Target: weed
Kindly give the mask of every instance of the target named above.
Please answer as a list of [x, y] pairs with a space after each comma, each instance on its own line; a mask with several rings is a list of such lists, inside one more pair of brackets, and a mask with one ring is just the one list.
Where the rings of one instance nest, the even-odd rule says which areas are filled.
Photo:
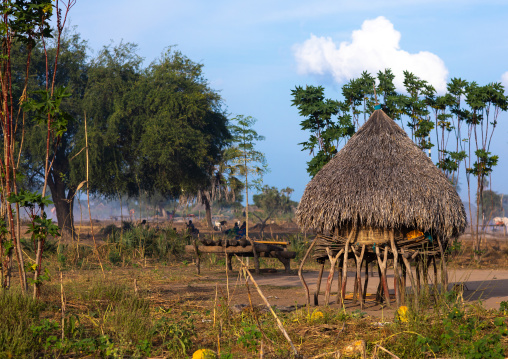
[[256, 325], [243, 322], [241, 324], [243, 334], [238, 338], [237, 342], [245, 347], [248, 351], [253, 352], [257, 352], [259, 344], [259, 341], [262, 337], [262, 333], [258, 329]]
[[116, 250], [111, 250], [109, 253], [109, 261], [114, 265], [118, 265], [122, 260], [122, 258], [120, 252]]
[[193, 343], [193, 339], [196, 335], [194, 323], [189, 313], [184, 313], [181, 315], [185, 318], [179, 322], [174, 322], [164, 316], [155, 323], [153, 334], [161, 338], [163, 342], [163, 346], [168, 350], [175, 353], [186, 355]]

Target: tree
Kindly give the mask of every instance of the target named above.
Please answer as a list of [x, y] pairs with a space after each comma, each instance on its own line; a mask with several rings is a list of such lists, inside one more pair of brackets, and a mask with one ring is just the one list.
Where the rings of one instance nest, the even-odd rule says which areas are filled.
[[222, 108], [223, 103], [220, 95], [210, 88], [202, 73], [203, 65], [195, 63], [181, 53], [170, 48], [156, 61], [145, 70], [134, 88], [125, 98], [125, 106], [118, 120], [130, 123], [129, 131], [131, 148], [129, 152], [130, 156], [126, 160], [126, 165], [133, 180], [128, 190], [130, 195], [135, 195], [142, 190], [152, 193], [156, 191], [167, 197], [178, 198], [182, 195], [187, 196], [195, 196], [201, 188], [206, 187], [214, 173], [214, 168], [219, 162], [229, 136], [226, 117]]
[[508, 100], [504, 93], [504, 87], [499, 83], [492, 83], [485, 86], [478, 86], [474, 81], [466, 87], [466, 99], [465, 101], [472, 111], [469, 113], [466, 121], [470, 129], [469, 136], [469, 157], [471, 160], [471, 136], [473, 133], [476, 160], [473, 165], [466, 168], [466, 174], [473, 174], [477, 179], [477, 212], [474, 250], [475, 248], [475, 260], [480, 261], [480, 253], [481, 239], [478, 232], [480, 212], [480, 204], [483, 203], [483, 196], [485, 180], [491, 174], [493, 167], [497, 165], [498, 156], [490, 153], [490, 147], [494, 131], [497, 125], [499, 112], [508, 110]]
[[[498, 157], [490, 152], [490, 146], [497, 123], [500, 112], [508, 110], [508, 101], [501, 84], [495, 82], [482, 87], [474, 82], [470, 83], [460, 78], [453, 78], [447, 85], [447, 93], [439, 96], [431, 85], [408, 71], [404, 72], [404, 86], [406, 93], [398, 93], [393, 84], [394, 74], [388, 69], [377, 74], [377, 85], [374, 90], [375, 79], [364, 71], [359, 79], [353, 79], [342, 87], [343, 102], [324, 99], [324, 88], [307, 86], [305, 90], [299, 87], [292, 91], [294, 98], [291, 104], [300, 108], [300, 115], [307, 117], [301, 124], [303, 129], [311, 132], [310, 141], [302, 143], [305, 149], [310, 149], [314, 156], [308, 164], [308, 172], [313, 175], [332, 158], [338, 148], [326, 141], [337, 140], [327, 131], [348, 123], [343, 120], [350, 120], [356, 127], [360, 126], [360, 115], [364, 113], [364, 120], [374, 109], [373, 105], [377, 96], [384, 111], [393, 119], [401, 122], [402, 128], [406, 125], [415, 144], [430, 155], [432, 146], [437, 146], [437, 165], [457, 189], [460, 164], [464, 164], [468, 189], [470, 219], [472, 218], [471, 199], [471, 175], [477, 178], [477, 219], [476, 228], [478, 228], [485, 180], [497, 164]], [[471, 222], [471, 232], [474, 236], [475, 258], [479, 260], [481, 240], [478, 231]], [[345, 141], [352, 134], [346, 133], [339, 133]], [[431, 141], [431, 133], [436, 135], [435, 143]], [[319, 148], [321, 152], [314, 153], [315, 146]], [[332, 118], [338, 114], [337, 122]], [[455, 136], [455, 141], [449, 139]]]
[[[48, 43], [45, 47], [37, 46], [32, 57], [32, 70], [28, 85], [29, 93], [33, 93], [35, 98], [40, 98], [46, 86], [43, 74], [46, 70], [46, 55], [55, 57], [58, 50], [60, 65], [54, 77], [55, 87], [68, 89], [68, 96], [61, 99], [60, 108], [69, 115], [65, 132], [61, 133], [56, 144], [49, 148], [49, 157], [53, 163], [45, 177], [45, 163], [46, 159], [45, 146], [46, 129], [40, 125], [41, 120], [36, 111], [29, 112], [25, 122], [25, 139], [23, 149], [23, 167], [28, 179], [27, 184], [32, 189], [40, 188], [46, 180], [50, 190], [52, 199], [55, 206], [59, 226], [64, 232], [72, 234], [74, 221], [72, 211], [76, 189], [84, 177], [78, 179], [72, 176], [73, 169], [78, 163], [79, 159], [74, 162], [70, 160], [84, 145], [78, 148], [78, 136], [83, 120], [83, 106], [82, 101], [87, 84], [88, 67], [86, 63], [87, 55], [87, 46], [77, 33], [71, 34], [67, 32], [63, 34], [60, 44], [54, 42]], [[50, 74], [56, 71], [51, 63], [49, 67]]]
[[[249, 219], [249, 189], [253, 188], [260, 189], [262, 182], [262, 177], [268, 170], [266, 159], [263, 153], [255, 149], [256, 142], [264, 140], [264, 137], [258, 134], [253, 128], [257, 120], [250, 116], [239, 115], [231, 120], [232, 123], [229, 128], [232, 138], [231, 160], [233, 174], [237, 174], [244, 179], [246, 204], [245, 212], [246, 218], [246, 237], [249, 241], [249, 227], [248, 223]], [[253, 241], [251, 241], [255, 258], [255, 271], [259, 274], [259, 262]]]
[[279, 213], [286, 213], [291, 211], [297, 204], [296, 202], [290, 200], [290, 194], [294, 191], [289, 187], [279, 191], [276, 187], [271, 187], [266, 185], [262, 188], [262, 192], [253, 196], [254, 204], [263, 211], [263, 218], [255, 212], [251, 213], [260, 220], [261, 228], [261, 234], [264, 235], [264, 229], [266, 226], [266, 222], [275, 215]]
[[[354, 132], [354, 127], [352, 123], [352, 116], [344, 112], [350, 107], [347, 103], [335, 101], [324, 97], [324, 87], [307, 86], [304, 88], [297, 86], [291, 93], [293, 97], [292, 105], [297, 107], [300, 115], [306, 117], [300, 124], [302, 130], [308, 130], [312, 133], [308, 141], [299, 144], [303, 146], [302, 151], [307, 150], [315, 156], [308, 163], [307, 171], [312, 177], [337, 153], [337, 149], [342, 139], [352, 135]], [[333, 121], [332, 117], [337, 115], [342, 111], [343, 115], [339, 116], [337, 122]]]
[[240, 193], [244, 188], [244, 185], [235, 175], [236, 168], [233, 162], [238, 153], [235, 148], [230, 146], [233, 139], [229, 138], [226, 145], [227, 146], [222, 152], [219, 162], [214, 166], [212, 175], [209, 182], [204, 188], [200, 190], [198, 196], [205, 207], [205, 216], [208, 227], [213, 228], [211, 217], [211, 210], [213, 202], [217, 201], [223, 205], [234, 204], [239, 199], [243, 198]]
[[[159, 194], [167, 198], [179, 198], [181, 194], [193, 195], [209, 181], [229, 134], [220, 96], [210, 88], [202, 74], [203, 65], [195, 63], [177, 51], [170, 49], [146, 69], [141, 69], [142, 58], [136, 54], [136, 45], [128, 43], [104, 47], [90, 63], [86, 63], [86, 44], [80, 40], [79, 35], [74, 35], [64, 39], [62, 53], [68, 61], [65, 72], [56, 79], [73, 90], [73, 96], [63, 104], [63, 108], [69, 108], [75, 118], [54, 150], [54, 166], [49, 177], [49, 184], [57, 212], [58, 222], [66, 232], [73, 233], [73, 201], [77, 187], [86, 178], [85, 139], [84, 120], [87, 116], [90, 162], [89, 187], [92, 193], [108, 197], [134, 196]], [[40, 178], [42, 160], [40, 148], [41, 130], [34, 121], [27, 128], [27, 145], [25, 149], [25, 163], [29, 164], [30, 178]]]
[[[29, 229], [36, 248], [35, 265], [31, 267], [34, 272], [34, 297], [38, 297], [40, 293], [42, 266], [42, 254], [45, 241], [48, 235], [58, 236], [58, 229], [46, 216], [44, 209], [49, 202], [46, 196], [49, 175], [53, 165], [51, 150], [58, 145], [71, 117], [61, 106], [62, 101], [70, 95], [67, 89], [56, 85], [56, 77], [60, 51], [61, 38], [69, 10], [75, 5], [75, 0], [63, 1], [63, 8], [57, 0], [54, 6], [51, 1], [45, 0], [32, 2], [21, 0], [17, 1], [4, 1], [0, 4], [1, 18], [0, 35], [2, 39], [2, 54], [0, 61], [2, 108], [0, 119], [2, 123], [3, 145], [3, 155], [1, 161], [2, 210], [0, 248], [1, 255], [6, 255], [7, 259], [2, 258], [2, 283], [2, 287], [10, 287], [13, 248], [16, 255], [22, 292], [27, 291], [27, 282], [20, 242], [20, 207], [26, 209], [31, 219], [31, 224]], [[25, 131], [25, 114], [30, 111], [44, 134], [41, 138], [42, 170], [41, 176], [43, 180], [42, 193], [31, 193], [23, 189], [18, 189], [17, 173], [21, 159], [20, 150], [23, 146]], [[28, 92], [29, 76], [33, 50], [39, 42], [44, 50], [43, 57], [46, 65], [45, 71], [39, 74], [43, 86], [35, 92]], [[49, 54], [46, 50], [47, 39], [55, 35], [56, 48], [54, 54]], [[52, 31], [48, 23], [54, 11], [57, 15], [56, 22], [56, 31]], [[16, 71], [16, 64], [20, 64], [21, 71]], [[16, 208], [14, 216], [12, 205]], [[16, 228], [13, 222], [16, 216]], [[15, 151], [18, 157], [15, 162]]]
[[[484, 225], [489, 222], [492, 218], [497, 217], [504, 217], [503, 209], [503, 205], [502, 201], [504, 196], [501, 195], [494, 191], [490, 190], [485, 190], [483, 193], [483, 200], [481, 203], [481, 211], [485, 218]], [[476, 195], [479, 196], [479, 194]]]

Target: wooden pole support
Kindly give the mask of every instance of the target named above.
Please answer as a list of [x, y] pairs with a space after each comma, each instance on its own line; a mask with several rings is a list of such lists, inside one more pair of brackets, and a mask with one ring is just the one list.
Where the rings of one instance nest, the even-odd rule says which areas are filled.
[[321, 284], [323, 274], [325, 265], [325, 264], [324, 260], [323, 263], [321, 265], [318, 277], [317, 286], [316, 290], [314, 294], [314, 305], [317, 306], [318, 304], [318, 300]]
[[386, 305], [390, 308], [391, 308], [391, 304], [388, 286], [386, 274], [387, 270], [388, 248], [389, 247], [385, 246], [383, 255], [383, 259], [381, 259], [381, 255], [380, 253], [379, 246], [376, 246], [376, 250], [375, 248], [379, 268], [380, 268], [381, 277], [380, 280], [383, 290], [385, 298]]
[[318, 238], [318, 236], [316, 236], [306, 252], [299, 267], [298, 274], [298, 275], [303, 286], [305, 290], [306, 294], [307, 309], [310, 310], [310, 292], [307, 283], [306, 283], [302, 273], [303, 269], [303, 267], [306, 261]]
[[396, 302], [397, 307], [400, 307], [401, 303], [401, 294], [400, 277], [398, 263], [398, 253], [394, 238], [394, 232], [393, 228], [390, 232], [390, 242], [393, 255], [393, 259], [394, 279], [394, 286], [395, 290]]
[[339, 258], [343, 253], [345, 249], [342, 249], [338, 252], [336, 256], [334, 257], [329, 247], [326, 247], [327, 254], [329, 258], [330, 262], [330, 270], [329, 275], [327, 279], [327, 284], [325, 294], [325, 305], [328, 306], [329, 302], [330, 293], [334, 275], [335, 269], [336, 264]]
[[[360, 305], [361, 309], [363, 309], [364, 303], [362, 291], [361, 280], [361, 267], [363, 260], [365, 252], [366, 246], [362, 244], [362, 247], [360, 255], [357, 255], [357, 251], [353, 249], [353, 253], [355, 257], [356, 261], [356, 269], [355, 288], [357, 288], [358, 293], [358, 297], [360, 300]], [[355, 294], [357, 293], [353, 293], [353, 303], [356, 303], [356, 299]]]

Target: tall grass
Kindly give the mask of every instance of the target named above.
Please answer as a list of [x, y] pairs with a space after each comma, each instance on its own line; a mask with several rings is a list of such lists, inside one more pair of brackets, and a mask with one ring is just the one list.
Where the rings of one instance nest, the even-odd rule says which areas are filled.
[[0, 292], [0, 357], [6, 357], [17, 358], [26, 357], [25, 353], [35, 354], [40, 347], [40, 343], [34, 342], [32, 328], [38, 324], [40, 320], [40, 314], [46, 305], [42, 302], [34, 300], [29, 296], [23, 295], [14, 289]]

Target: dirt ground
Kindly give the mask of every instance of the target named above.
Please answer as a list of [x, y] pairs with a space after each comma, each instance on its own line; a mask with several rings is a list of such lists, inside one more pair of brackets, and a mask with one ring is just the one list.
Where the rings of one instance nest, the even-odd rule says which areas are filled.
[[[162, 300], [193, 301], [199, 306], [212, 306], [217, 293], [219, 297], [228, 298], [231, 306], [249, 305], [249, 297], [244, 279], [240, 278], [238, 262], [233, 258], [234, 270], [226, 274], [225, 265], [217, 264], [207, 264], [213, 260], [205, 256], [201, 274], [197, 276], [194, 264], [190, 262], [183, 264], [179, 263], [169, 266], [155, 265], [144, 265], [146, 272], [157, 271], [159, 280], [153, 281], [153, 275], [147, 282], [146, 289]], [[486, 308], [499, 308], [501, 301], [508, 301], [508, 238], [500, 233], [487, 234], [486, 244], [489, 249], [485, 255], [482, 264], [473, 266], [470, 253], [466, 251], [456, 256], [450, 264], [449, 275], [449, 289], [459, 283], [465, 283], [463, 297], [466, 302], [481, 300]], [[306, 304], [305, 292], [297, 274], [297, 263], [291, 260], [291, 274], [284, 273], [281, 263], [274, 259], [262, 262], [262, 273], [254, 277], [270, 304], [282, 309], [294, 306], [301, 307]], [[381, 306], [373, 300], [379, 281], [377, 272], [373, 272], [369, 280], [367, 292], [370, 294], [363, 312], [375, 317], [392, 316], [393, 310]], [[265, 237], [283, 239], [285, 235], [298, 234], [298, 227], [293, 223], [285, 223], [281, 225], [275, 224], [265, 228]], [[312, 305], [318, 277], [318, 267], [310, 261], [304, 272], [304, 277], [310, 289]], [[340, 308], [336, 301], [337, 293], [337, 272], [335, 274], [329, 306]], [[324, 293], [329, 267], [325, 267], [318, 304], [324, 305]], [[250, 285], [251, 299], [254, 305], [263, 305], [262, 301], [253, 285]], [[347, 293], [352, 293], [355, 272], [348, 271]], [[358, 304], [353, 305], [351, 300], [346, 299], [345, 305], [348, 310], [361, 310]], [[125, 276], [139, 276], [139, 269], [125, 269]], [[388, 271], [388, 280], [393, 295], [393, 272]], [[465, 235], [461, 239], [464, 246], [468, 246], [469, 236]], [[89, 235], [85, 234], [83, 241], [90, 240]], [[253, 263], [251, 258], [250, 266], [253, 274]], [[184, 228], [184, 224], [180, 223], [176, 227]], [[202, 233], [208, 230], [201, 228]], [[253, 230], [253, 234], [258, 234], [257, 231]], [[89, 229], [83, 226], [85, 231]]]
[[[234, 270], [229, 272], [226, 277], [225, 268], [216, 266], [201, 269], [201, 275], [196, 275], [194, 264], [190, 263], [186, 267], [176, 266], [169, 268], [159, 267], [155, 269], [159, 274], [160, 280], [150, 283], [146, 289], [152, 292], [155, 300], [159, 297], [161, 301], [170, 300], [174, 302], [192, 302], [198, 307], [213, 307], [216, 296], [229, 299], [230, 306], [236, 309], [249, 305], [249, 297], [248, 290], [245, 285], [245, 279], [240, 278], [239, 263], [234, 263]], [[450, 289], [456, 283], [465, 283], [463, 298], [467, 303], [481, 300], [485, 307], [498, 309], [501, 301], [508, 301], [508, 269], [451, 269], [449, 273]], [[306, 302], [305, 292], [295, 269], [288, 275], [281, 269], [269, 269], [265, 267], [258, 276], [254, 274], [254, 278], [271, 305], [283, 311], [305, 306]], [[373, 294], [362, 311], [375, 318], [392, 318], [395, 308], [395, 303], [390, 309], [375, 303]], [[312, 305], [318, 277], [318, 270], [304, 271], [304, 277], [310, 289]], [[337, 286], [337, 275], [335, 275], [329, 307], [338, 309], [342, 306], [336, 302]], [[253, 305], [263, 306], [263, 301], [250, 281], [249, 288]], [[367, 293], [371, 294], [375, 293], [379, 280], [376, 272], [369, 280]], [[348, 271], [347, 293], [351, 293], [353, 289], [354, 271]], [[319, 304], [324, 306], [324, 292], [327, 274], [326, 269], [321, 286], [321, 293], [319, 297]], [[353, 305], [351, 300], [346, 299], [345, 305], [348, 311], [360, 310], [359, 304]], [[393, 295], [393, 273], [389, 272], [388, 277], [390, 288]], [[145, 269], [153, 272], [154, 269]]]

